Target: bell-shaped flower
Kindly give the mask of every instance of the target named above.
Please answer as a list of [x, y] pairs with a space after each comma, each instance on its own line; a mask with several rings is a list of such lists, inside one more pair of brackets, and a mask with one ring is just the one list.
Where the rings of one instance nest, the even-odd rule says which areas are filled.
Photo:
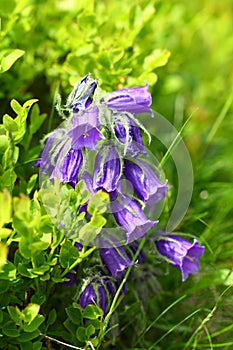
[[204, 253], [204, 247], [199, 245], [199, 243], [195, 238], [193, 243], [191, 243], [182, 237], [181, 236], [169, 235], [165, 236], [162, 235], [158, 237], [155, 243], [158, 251], [167, 261], [177, 268], [181, 270], [182, 276], [182, 281], [186, 280], [189, 274], [196, 274], [199, 270], [199, 259]]
[[71, 144], [72, 148], [76, 150], [80, 149], [84, 147], [94, 150], [96, 149], [98, 141], [102, 139], [103, 136], [99, 129], [98, 110], [97, 106], [94, 105], [93, 107], [76, 115], [75, 113], [72, 119], [72, 127], [68, 134], [72, 141]]
[[59, 159], [58, 159], [50, 178], [50, 180], [54, 181], [56, 177], [57, 179], [58, 177], [59, 183], [70, 183], [75, 186], [78, 181], [78, 175], [81, 168], [82, 167], [83, 159], [82, 150], [77, 150], [71, 149], [64, 155], [60, 155]]
[[101, 102], [106, 104], [108, 108], [119, 111], [125, 111], [134, 114], [144, 113], [148, 113], [152, 114], [152, 110], [148, 107], [151, 105], [152, 101], [151, 95], [148, 90], [148, 83], [147, 85], [137, 88], [126, 88], [118, 90], [108, 93], [103, 97]]
[[139, 238], [144, 237], [148, 230], [152, 227], [157, 224], [158, 221], [151, 221], [146, 217], [138, 203], [134, 200], [130, 198], [120, 194], [119, 199], [114, 200], [111, 204], [111, 210], [115, 218], [117, 223], [124, 229], [126, 236], [127, 240], [127, 244]]
[[106, 291], [105, 287], [101, 283], [97, 282], [92, 282], [87, 285], [81, 294], [78, 300], [78, 302], [82, 308], [84, 308], [88, 305], [92, 304], [96, 304], [106, 313], [107, 298]]
[[68, 98], [65, 108], [72, 112], [77, 113], [86, 109], [91, 105], [93, 98], [92, 98], [95, 91], [97, 87], [97, 81], [94, 79], [89, 76], [91, 75], [87, 75], [79, 81], [74, 87]]
[[120, 178], [121, 174], [121, 163], [119, 155], [114, 146], [109, 145], [105, 147], [107, 148], [102, 147], [102, 149], [98, 152], [96, 157], [94, 169], [93, 186], [94, 190], [103, 189], [108, 192], [116, 191], [117, 184]]
[[[133, 264], [133, 263], [128, 256], [122, 246], [116, 246], [116, 244], [115, 240], [111, 236], [112, 247], [102, 248], [99, 249], [101, 259], [103, 263], [113, 277], [120, 277], [125, 269], [126, 269]], [[100, 242], [100, 245], [105, 245], [103, 244], [105, 242]], [[100, 238], [100, 240], [102, 241], [104, 240]]]
[[[127, 116], [125, 116], [124, 119], [124, 123], [121, 119], [116, 119], [115, 124], [114, 130], [115, 134], [118, 139], [123, 145], [127, 144], [127, 150], [130, 154], [133, 158], [134, 157], [141, 153], [141, 154], [145, 154], [147, 153], [142, 139], [141, 134], [139, 129], [133, 120]], [[128, 135], [126, 130], [126, 129], [128, 129]]]
[[168, 188], [167, 180], [164, 185], [158, 178], [152, 169], [144, 162], [139, 160], [135, 163], [131, 161], [125, 160], [123, 169], [123, 173], [127, 180], [130, 181], [136, 194], [138, 198], [146, 203], [148, 208], [153, 208], [154, 204], [165, 198]]
[[65, 129], [63, 128], [58, 128], [53, 132], [49, 135], [41, 152], [40, 151], [39, 159], [32, 165], [35, 167], [40, 167], [40, 172], [45, 175], [49, 176], [51, 175], [53, 170], [62, 150], [64, 147], [64, 142], [61, 142], [61, 140], [64, 140], [65, 134]]

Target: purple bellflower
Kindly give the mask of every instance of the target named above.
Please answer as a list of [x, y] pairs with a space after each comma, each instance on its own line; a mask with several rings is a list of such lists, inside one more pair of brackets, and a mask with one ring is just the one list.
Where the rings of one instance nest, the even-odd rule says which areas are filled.
[[121, 120], [116, 120], [114, 129], [115, 133], [116, 136], [121, 143], [124, 144], [127, 142], [128, 144], [127, 150], [131, 155], [133, 157], [137, 156], [139, 153], [143, 154], [147, 153], [143, 142], [139, 128], [137, 127], [135, 123], [130, 117], [126, 116], [124, 117], [126, 124], [127, 122], [128, 134], [128, 141], [127, 138], [126, 128], [123, 124]]
[[91, 282], [93, 283], [88, 284], [81, 294], [79, 298], [78, 302], [82, 308], [84, 308], [88, 305], [92, 304], [96, 304], [106, 313], [107, 298], [106, 291], [105, 287], [101, 284], [96, 282]]
[[78, 175], [81, 168], [82, 167], [83, 159], [82, 151], [80, 150], [75, 150], [71, 148], [66, 155], [62, 159], [58, 161], [51, 175], [50, 180], [53, 180], [52, 181], [57, 177], [60, 183], [68, 183], [73, 184], [74, 188], [78, 181]]
[[77, 112], [82, 111], [86, 109], [91, 105], [92, 101], [92, 97], [97, 87], [97, 81], [94, 79], [89, 76], [91, 75], [86, 75], [81, 81], [77, 83], [69, 96], [66, 104], [65, 107], [66, 108], [72, 112], [79, 113]]
[[127, 239], [127, 243], [129, 243], [136, 239], [144, 237], [147, 231], [152, 227], [157, 224], [158, 221], [152, 221], [147, 218], [143, 212], [141, 208], [137, 202], [128, 197], [121, 195], [119, 200], [117, 199], [112, 202], [111, 205], [112, 212], [115, 218], [117, 223], [124, 229]]
[[103, 189], [109, 192], [115, 191], [120, 177], [121, 169], [121, 164], [120, 160], [119, 155], [114, 146], [110, 146], [104, 152], [104, 147], [99, 151], [96, 157], [95, 165], [94, 169], [93, 186], [94, 190]]
[[193, 243], [191, 243], [183, 238], [184, 237], [178, 236], [169, 235], [167, 236], [162, 236], [156, 241], [156, 245], [158, 252], [168, 260], [168, 262], [175, 266], [177, 268], [181, 270], [182, 276], [182, 281], [186, 280], [189, 274], [196, 274], [199, 270], [199, 258], [203, 255], [204, 251], [204, 247], [199, 245], [199, 243], [195, 238]]
[[131, 161], [125, 160], [124, 164], [123, 173], [125, 175], [126, 179], [130, 181], [132, 185], [135, 192], [139, 199], [145, 202], [149, 208], [153, 208], [153, 205], [158, 202], [165, 198], [168, 189], [167, 180], [164, 185], [160, 181], [151, 168], [145, 163], [143, 161], [137, 160], [137, 164]]
[[103, 98], [101, 102], [104, 102], [107, 106], [109, 108], [113, 110], [122, 111], [128, 112], [134, 114], [144, 113], [148, 113], [152, 114], [152, 110], [148, 107], [151, 105], [152, 101], [151, 95], [148, 90], [148, 83], [145, 86], [137, 88], [128, 88], [117, 90], [113, 92], [107, 93]]
[[72, 121], [73, 125], [72, 129], [67, 133], [71, 137], [72, 141], [71, 145], [73, 149], [77, 150], [85, 147], [92, 150], [96, 149], [98, 141], [102, 139], [103, 136], [99, 129], [98, 110], [97, 106], [94, 106], [87, 110], [82, 112], [77, 115], [75, 114]]
[[100, 248], [100, 256], [103, 263], [113, 277], [118, 277], [122, 275], [123, 271], [133, 264], [133, 263], [128, 256], [122, 246], [115, 246], [114, 239], [110, 239], [113, 241], [112, 247], [106, 248]]

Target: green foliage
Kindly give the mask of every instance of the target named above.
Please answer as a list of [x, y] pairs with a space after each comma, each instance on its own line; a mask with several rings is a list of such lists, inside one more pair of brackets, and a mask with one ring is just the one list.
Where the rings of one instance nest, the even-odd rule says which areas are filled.
[[[192, 113], [192, 116], [182, 132], [194, 164], [195, 182], [192, 202], [186, 217], [180, 226], [179, 231], [197, 236], [206, 248], [205, 255], [201, 261], [201, 273], [181, 285], [179, 273], [172, 267], [166, 269], [162, 263], [159, 270], [154, 258], [154, 249], [149, 243], [144, 246], [147, 257], [147, 267], [135, 267], [134, 287], [128, 286], [128, 293], [112, 319], [111, 332], [108, 328], [103, 346], [107, 349], [212, 349], [216, 347], [227, 350], [232, 347], [232, 272], [232, 149], [232, 52], [233, 48], [232, 29], [232, 2], [228, 0], [222, 2], [209, 0], [190, 2], [151, 0], [113, 1], [69, 1], [0, 0], [1, 32], [0, 67], [1, 77], [0, 177], [0, 349], [40, 350], [55, 346], [53, 338], [83, 349], [100, 348], [99, 335], [103, 328], [103, 314], [97, 306], [92, 305], [83, 310], [73, 300], [76, 290], [96, 262], [95, 248], [85, 248], [80, 252], [74, 246], [75, 240], [82, 238], [86, 244], [95, 238], [106, 223], [106, 207], [110, 198], [101, 190], [91, 197], [81, 180], [75, 188], [51, 184], [39, 190], [37, 170], [31, 167], [41, 151], [40, 140], [62, 121], [54, 113], [53, 102], [56, 89], [66, 96], [78, 79], [90, 72], [99, 79], [102, 88], [108, 91], [124, 87], [139, 86], [148, 81], [155, 109], [166, 116], [180, 130]], [[172, 187], [170, 191], [171, 203], [176, 193], [176, 174], [174, 163], [167, 161], [165, 172]], [[77, 208], [89, 199], [88, 212], [94, 216], [88, 222], [82, 213], [77, 217]], [[77, 277], [77, 285], [69, 289], [63, 285], [70, 271]], [[167, 151], [156, 141], [152, 141], [151, 151], [160, 157]], [[63, 220], [64, 226], [58, 227]]]

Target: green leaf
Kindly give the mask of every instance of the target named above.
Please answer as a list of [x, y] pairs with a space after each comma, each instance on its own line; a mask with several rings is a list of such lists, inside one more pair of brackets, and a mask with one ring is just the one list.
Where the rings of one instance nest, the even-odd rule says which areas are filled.
[[9, 237], [11, 235], [12, 231], [11, 229], [5, 228], [0, 228], [0, 239], [4, 239]]
[[19, 115], [24, 112], [24, 109], [23, 108], [17, 100], [13, 99], [12, 99], [10, 103], [11, 107], [16, 114]]
[[32, 332], [36, 331], [39, 327], [44, 321], [45, 319], [43, 315], [36, 315], [34, 319], [30, 322], [29, 323], [24, 325], [23, 328], [24, 331], [27, 332], [31, 333]]
[[89, 325], [91, 325], [96, 329], [101, 329], [102, 325], [102, 321], [98, 319], [92, 319], [94, 320], [89, 319], [86, 324], [87, 325], [91, 324]]
[[96, 238], [96, 237], [100, 232], [101, 231], [103, 226], [105, 225], [107, 221], [103, 216], [99, 215], [94, 215], [96, 216], [92, 216], [91, 221], [86, 224], [80, 229], [79, 233], [79, 237], [84, 243], [86, 245]]
[[9, 314], [11, 318], [16, 324], [20, 324], [21, 325], [24, 318], [24, 315], [23, 314], [17, 306], [13, 307], [14, 306], [7, 306], [7, 309]]
[[75, 308], [71, 306], [66, 308], [66, 312], [67, 314], [74, 324], [79, 325], [81, 324], [82, 316], [81, 306], [80, 308]]
[[9, 140], [8, 136], [4, 135], [0, 135], [0, 154], [3, 154], [8, 147], [9, 145]]
[[3, 325], [2, 330], [3, 334], [4, 334], [9, 337], [14, 338], [19, 336], [20, 334], [19, 328], [18, 330], [15, 323], [16, 322], [10, 321], [7, 322]]
[[33, 343], [33, 350], [40, 350], [42, 347], [42, 342], [38, 341], [37, 341]]
[[14, 168], [11, 168], [5, 171], [4, 172], [2, 176], [0, 176], [0, 189], [7, 189], [8, 191], [12, 191], [15, 182], [17, 178], [17, 176], [13, 169]]
[[4, 188], [2, 192], [0, 192], [0, 214], [1, 212], [0, 219], [0, 227], [1, 227], [5, 224], [10, 222], [11, 221], [12, 211], [12, 199], [9, 191], [5, 189]]
[[85, 309], [83, 315], [84, 318], [95, 319], [99, 318], [99, 317], [103, 316], [103, 310], [97, 306], [95, 305], [88, 305]]
[[77, 248], [72, 245], [71, 241], [67, 239], [62, 246], [60, 252], [59, 259], [60, 263], [63, 268], [66, 268], [72, 265], [74, 262], [79, 256], [79, 252]]
[[26, 342], [21, 342], [20, 346], [20, 350], [33, 350], [33, 347], [32, 342], [28, 341]]
[[7, 17], [8, 16], [12, 13], [16, 5], [16, 1], [14, 0], [0, 0], [0, 15]]
[[40, 305], [33, 303], [29, 303], [23, 311], [22, 309], [22, 313], [23, 313], [25, 317], [24, 321], [27, 322], [31, 322], [37, 315], [40, 309]]
[[86, 334], [88, 338], [88, 339], [93, 335], [95, 334], [95, 327], [91, 324], [89, 324], [86, 328]]
[[65, 327], [73, 336], [75, 336], [77, 327], [71, 320], [67, 320], [63, 323]]
[[0, 242], [0, 270], [1, 272], [3, 268], [7, 262], [7, 258], [9, 249], [6, 244], [1, 241]]
[[0, 62], [0, 73], [2, 73], [10, 69], [13, 64], [22, 56], [24, 55], [25, 51], [17, 49], [13, 49], [15, 50], [8, 50], [1, 59]]
[[160, 67], [166, 65], [168, 61], [170, 54], [171, 53], [167, 50], [155, 49], [152, 53], [152, 54], [146, 57], [143, 64], [143, 69], [146, 70], [151, 71], [158, 67]]
[[15, 132], [18, 131], [18, 125], [16, 121], [7, 114], [6, 113], [3, 117], [3, 124], [7, 131], [11, 132]]
[[53, 308], [49, 313], [48, 318], [46, 323], [47, 325], [51, 325], [55, 323], [53, 322], [55, 322], [57, 317], [57, 313], [55, 309]]
[[16, 268], [13, 263], [12, 263], [9, 261], [7, 261], [6, 264], [5, 264], [0, 272], [0, 279], [8, 280], [12, 280], [16, 279]]
[[31, 110], [30, 117], [30, 122], [29, 131], [31, 135], [35, 134], [39, 129], [43, 123], [46, 117], [46, 114], [41, 114], [40, 116], [40, 110], [38, 104], [35, 104]]
[[109, 194], [100, 190], [92, 196], [88, 204], [87, 210], [91, 215], [100, 214], [104, 213], [106, 210], [109, 203]]
[[76, 336], [79, 341], [84, 342], [89, 339], [87, 337], [86, 335], [86, 331], [85, 327], [79, 327], [76, 332]]

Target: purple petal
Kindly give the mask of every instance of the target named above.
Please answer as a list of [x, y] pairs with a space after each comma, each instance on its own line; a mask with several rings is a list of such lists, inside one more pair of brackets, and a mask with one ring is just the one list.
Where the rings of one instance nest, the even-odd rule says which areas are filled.
[[105, 248], [100, 248], [100, 254], [102, 261], [112, 276], [116, 277], [122, 274], [122, 272], [126, 269], [131, 265], [132, 265], [132, 261], [131, 261], [122, 247], [118, 246], [119, 247]]
[[153, 113], [149, 107], [151, 105], [152, 101], [151, 95], [148, 91], [148, 85], [145, 86], [137, 88], [130, 88], [122, 89], [109, 93], [104, 96], [104, 100], [107, 106], [111, 109], [121, 111], [126, 111], [134, 114], [141, 113]]
[[64, 106], [67, 108], [71, 111], [76, 112], [82, 111], [89, 107], [91, 105], [92, 101], [92, 96], [94, 93], [97, 87], [97, 82], [88, 75], [87, 75], [79, 82], [77, 83], [68, 98], [67, 104]]
[[[108, 193], [116, 190], [117, 183], [119, 180], [121, 168], [119, 156], [114, 147], [114, 145], [107, 150], [105, 155], [104, 154], [104, 148], [97, 154], [95, 164], [94, 171], [93, 186], [94, 190], [105, 189]], [[105, 158], [103, 163], [103, 155]]]
[[81, 150], [76, 150], [70, 149], [68, 152], [61, 161], [61, 163], [56, 165], [51, 175], [50, 180], [54, 180], [57, 177], [59, 180], [59, 182], [67, 183], [71, 182], [73, 183], [77, 183], [78, 179], [77, 178], [83, 162], [83, 158]]
[[182, 273], [182, 281], [186, 280], [189, 274], [194, 274], [198, 272], [199, 268], [199, 259], [204, 253], [204, 247], [199, 245], [199, 242], [196, 240], [194, 240], [193, 244], [179, 236], [167, 235], [169, 236], [165, 236], [165, 239], [160, 239], [156, 241], [156, 246], [160, 254], [169, 259], [174, 266], [180, 269]]
[[126, 116], [125, 117], [125, 121], [127, 122], [129, 130], [129, 137], [126, 141], [126, 131], [125, 127], [120, 120], [116, 120], [116, 124], [114, 129], [116, 137], [118, 138], [121, 143], [125, 144], [126, 142], [127, 141], [128, 142], [128, 146], [127, 150], [131, 155], [133, 157], [137, 156], [140, 153], [146, 154], [147, 153], [142, 139], [140, 131], [132, 119]]
[[125, 231], [127, 238], [127, 243], [131, 242], [136, 239], [144, 237], [147, 231], [152, 227], [157, 224], [157, 221], [152, 221], [147, 218], [140, 207], [137, 202], [125, 196], [121, 196], [121, 202], [117, 200], [111, 203], [111, 209], [114, 216], [117, 222]]
[[143, 162], [138, 160], [137, 164], [127, 160], [126, 159], [124, 163], [123, 174], [125, 175], [126, 179], [130, 181], [137, 196], [140, 199], [147, 203], [147, 205], [150, 209], [156, 203], [161, 200], [165, 198], [167, 191], [168, 187], [167, 182], [163, 185], [158, 178], [152, 170], [147, 164]]
[[95, 150], [97, 146], [99, 140], [103, 139], [103, 136], [99, 129], [98, 110], [97, 106], [93, 106], [90, 110], [86, 111], [74, 116], [73, 121], [73, 128], [68, 132], [68, 136], [72, 139], [71, 147], [76, 150], [84, 147]]

